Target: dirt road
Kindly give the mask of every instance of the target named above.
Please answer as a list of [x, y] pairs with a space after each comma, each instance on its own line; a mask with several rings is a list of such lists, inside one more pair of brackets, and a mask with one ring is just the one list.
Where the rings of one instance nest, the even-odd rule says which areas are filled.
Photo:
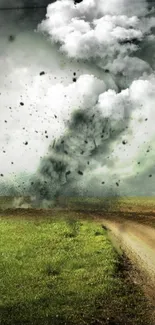
[[155, 227], [146, 225], [142, 223], [121, 218], [122, 219], [117, 218], [117, 220], [108, 220], [108, 218], [103, 218], [102, 223], [105, 226], [110, 230], [109, 233], [110, 238], [115, 246], [118, 250], [120, 249], [125, 252], [130, 259], [133, 265], [134, 270], [132, 276], [134, 282], [141, 285], [146, 295], [149, 299], [152, 305], [152, 316], [155, 324]]
[[155, 229], [152, 228], [132, 221], [123, 221], [125, 222], [111, 221], [103, 220], [103, 224], [107, 226], [112, 232], [115, 236], [119, 245], [119, 242], [121, 246], [133, 252], [132, 253], [133, 257], [136, 258], [138, 265], [145, 270], [145, 271], [150, 278], [151, 282], [155, 285]]

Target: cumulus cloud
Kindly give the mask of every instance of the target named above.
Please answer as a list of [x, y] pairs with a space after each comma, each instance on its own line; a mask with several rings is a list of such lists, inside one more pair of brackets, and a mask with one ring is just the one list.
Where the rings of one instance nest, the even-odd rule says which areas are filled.
[[[53, 42], [60, 42], [60, 50], [67, 54], [70, 57], [89, 60], [90, 59], [95, 60], [95, 63], [101, 67], [107, 69], [115, 74], [117, 74], [123, 66], [124, 72], [127, 76], [129, 68], [127, 64], [128, 56], [137, 51], [139, 47], [139, 43], [150, 35], [151, 31], [151, 28], [155, 26], [155, 17], [151, 17], [147, 18], [146, 15], [148, 13], [147, 4], [144, 0], [138, 2], [125, 0], [105, 1], [87, 1], [85, 0], [75, 6], [72, 0], [64, 0], [63, 2], [58, 1], [48, 6], [47, 11], [46, 18], [38, 27], [39, 31], [46, 33]], [[141, 67], [137, 68], [134, 60], [130, 57], [130, 65], [134, 64], [135, 74], [137, 73], [137, 78], [143, 72], [148, 70], [147, 64], [140, 59], [138, 65]]]

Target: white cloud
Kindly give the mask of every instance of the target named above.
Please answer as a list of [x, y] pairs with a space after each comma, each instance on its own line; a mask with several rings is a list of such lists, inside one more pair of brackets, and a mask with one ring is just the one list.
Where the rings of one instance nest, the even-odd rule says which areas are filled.
[[[70, 57], [84, 59], [91, 59], [95, 60], [96, 64], [103, 68], [108, 64], [108, 69], [114, 73], [117, 74], [124, 62], [123, 68], [126, 75], [130, 73], [126, 63], [130, 54], [135, 52], [138, 48], [138, 44], [134, 41], [141, 41], [151, 33], [151, 28], [155, 26], [155, 17], [147, 18], [143, 16], [148, 13], [146, 0], [137, 1], [139, 2], [125, 0], [97, 1], [87, 1], [85, 0], [75, 6], [72, 0], [65, 0], [63, 1], [58, 1], [48, 6], [46, 18], [38, 27], [39, 30], [48, 34], [51, 40], [60, 43], [60, 50], [64, 52]], [[135, 63], [130, 56], [131, 65]], [[143, 71], [147, 68], [143, 62]], [[138, 71], [137, 67], [135, 73], [139, 77]], [[139, 59], [139, 65], [142, 66], [142, 61]]]

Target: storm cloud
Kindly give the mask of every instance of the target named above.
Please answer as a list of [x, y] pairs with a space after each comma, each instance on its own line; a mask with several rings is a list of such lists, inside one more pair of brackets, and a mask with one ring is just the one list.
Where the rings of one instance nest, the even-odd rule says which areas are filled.
[[[155, 77], [154, 73], [155, 65], [154, 51], [155, 45], [155, 17], [153, 5], [143, 0], [137, 2], [125, 0], [115, 0], [105, 1], [85, 0], [75, 5], [72, 0], [62, 0], [48, 5], [45, 19], [45, 11], [34, 11], [30, 17], [25, 9], [22, 13], [16, 12], [21, 29], [10, 19], [7, 27], [3, 25], [3, 34], [1, 38], [4, 45], [1, 54], [0, 60], [6, 64], [6, 69], [2, 69], [1, 80], [2, 87], [1, 100], [1, 170], [3, 180], [2, 193], [6, 184], [14, 184], [16, 190], [32, 194], [38, 202], [45, 205], [59, 195], [81, 195], [102, 196], [116, 193], [120, 195], [153, 195], [153, 179], [154, 141], [155, 137], [154, 124]], [[144, 178], [147, 185], [142, 192], [142, 186]], [[21, 2], [26, 6], [28, 2]]]

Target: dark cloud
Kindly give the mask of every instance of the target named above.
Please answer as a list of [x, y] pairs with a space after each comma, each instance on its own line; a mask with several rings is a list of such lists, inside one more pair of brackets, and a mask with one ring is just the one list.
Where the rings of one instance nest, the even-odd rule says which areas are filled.
[[[108, 153], [110, 154], [111, 150], [111, 145], [118, 135], [120, 135], [124, 130], [124, 123], [128, 124], [129, 119], [123, 122], [122, 126], [112, 133], [111, 130], [111, 119], [108, 119], [101, 115], [101, 112], [96, 110], [95, 115], [93, 107], [86, 110], [78, 110], [72, 114], [72, 118], [68, 123], [68, 127], [63, 137], [57, 140], [54, 147], [50, 144], [48, 155], [42, 159], [38, 172], [34, 181], [34, 186], [33, 190], [36, 196], [36, 202], [49, 201], [67, 192], [68, 195], [75, 195], [75, 193], [81, 196], [85, 191], [89, 192], [88, 185], [89, 172], [91, 172], [91, 161], [97, 163], [102, 163], [102, 166], [107, 165]], [[81, 186], [80, 182], [83, 178], [85, 185], [81, 190]], [[94, 189], [99, 186], [99, 179], [98, 184], [94, 185]], [[107, 185], [106, 191], [109, 191], [109, 183]], [[103, 138], [101, 138], [101, 134], [103, 134]], [[119, 186], [119, 182], [115, 184]], [[69, 175], [71, 177], [65, 177]]]

